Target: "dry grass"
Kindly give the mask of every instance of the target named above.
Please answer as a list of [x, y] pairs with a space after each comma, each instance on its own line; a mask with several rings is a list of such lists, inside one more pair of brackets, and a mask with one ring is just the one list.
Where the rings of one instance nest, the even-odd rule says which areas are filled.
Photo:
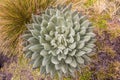
[[19, 53], [19, 46], [18, 44], [20, 40], [19, 37], [26, 29], [25, 24], [29, 23], [31, 19], [31, 15], [34, 14], [38, 14], [42, 11], [46, 9], [54, 0], [48, 1], [50, 0], [22, 0], [24, 1], [20, 0], [3, 0], [5, 1], [1, 1], [0, 6], [0, 35], [1, 33], [0, 38], [0, 44], [1, 44], [0, 46], [1, 50], [5, 53], [10, 53], [6, 55], [12, 54]]

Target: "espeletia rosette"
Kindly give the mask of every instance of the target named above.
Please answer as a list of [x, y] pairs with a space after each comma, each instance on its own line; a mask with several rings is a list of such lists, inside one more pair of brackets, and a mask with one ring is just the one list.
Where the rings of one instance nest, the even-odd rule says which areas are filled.
[[56, 7], [52, 7], [48, 8], [43, 12], [39, 15], [32, 15], [32, 23], [28, 24], [27, 26], [28, 30], [22, 37], [25, 39], [24, 46], [23, 50], [26, 55], [27, 58], [31, 58], [31, 64], [33, 65], [33, 69], [38, 68], [40, 68], [40, 73], [42, 74], [49, 75], [53, 78], [55, 74], [58, 74], [60, 78], [61, 77], [67, 75], [74, 76], [74, 72], [80, 70], [82, 66], [86, 65], [86, 64], [91, 61], [90, 56], [95, 46], [95, 35], [93, 32], [93, 27], [91, 22], [87, 19], [85, 15], [83, 15], [77, 11], [72, 11], [71, 8], [72, 6], [70, 5], [66, 6], [60, 5]]

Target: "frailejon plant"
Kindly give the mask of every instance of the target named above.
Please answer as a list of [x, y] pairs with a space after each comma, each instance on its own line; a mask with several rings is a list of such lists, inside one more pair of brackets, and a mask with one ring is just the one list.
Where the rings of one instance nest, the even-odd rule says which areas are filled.
[[54, 77], [54, 75], [58, 73], [59, 77], [66, 76], [75, 76], [74, 73], [75, 71], [79, 71], [80, 70], [82, 66], [86, 65], [87, 63], [91, 61], [90, 56], [92, 51], [95, 46], [95, 35], [93, 32], [93, 27], [91, 23], [87, 18], [77, 11], [72, 11], [71, 8], [72, 7], [71, 5], [67, 6], [60, 5], [56, 7], [51, 7], [46, 9], [45, 12], [44, 12], [39, 15], [32, 15], [33, 23], [27, 25], [28, 31], [27, 30], [23, 36], [22, 36], [25, 40], [25, 42], [23, 42], [23, 46], [26, 46], [22, 49], [25, 53], [27, 58], [31, 58], [31, 64], [33, 64], [33, 69], [37, 68], [41, 68], [40, 69], [41, 74], [48, 74], [52, 76], [50, 77]]

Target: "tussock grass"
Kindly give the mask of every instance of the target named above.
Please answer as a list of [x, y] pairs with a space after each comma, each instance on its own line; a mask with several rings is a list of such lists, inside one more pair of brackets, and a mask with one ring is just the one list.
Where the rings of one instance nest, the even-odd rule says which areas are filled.
[[0, 46], [1, 50], [5, 53], [9, 53], [10, 55], [12, 54], [19, 53], [19, 46], [18, 44], [20, 40], [19, 36], [26, 30], [25, 24], [29, 23], [31, 19], [31, 14], [40, 14], [40, 12], [46, 9], [51, 3], [55, 1], [56, 0], [3, 0], [5, 1], [1, 1], [0, 6]]

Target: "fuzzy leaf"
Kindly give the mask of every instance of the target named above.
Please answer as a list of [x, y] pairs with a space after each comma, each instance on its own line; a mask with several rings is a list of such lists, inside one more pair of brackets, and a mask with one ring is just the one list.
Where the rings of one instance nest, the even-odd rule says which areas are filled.
[[77, 62], [80, 64], [84, 64], [84, 59], [81, 57], [76, 57]]
[[31, 37], [33, 36], [30, 34], [25, 34], [20, 37], [26, 40], [30, 38]]
[[67, 55], [68, 53], [68, 48], [64, 50], [64, 54]]
[[72, 57], [67, 57], [65, 61], [68, 65], [69, 64], [72, 62]]
[[48, 41], [51, 41], [52, 39], [52, 37], [48, 35], [45, 35], [45, 39]]
[[54, 30], [55, 26], [55, 24], [54, 23], [50, 21], [48, 24], [47, 29], [49, 31]]
[[71, 51], [69, 55], [74, 56], [75, 56], [76, 50], [73, 50], [72, 53]]
[[31, 59], [33, 59], [31, 60], [37, 59], [38, 56], [39, 58], [40, 54], [36, 52], [35, 51], [32, 55]]
[[70, 65], [75, 68], [76, 66], [77, 68], [77, 61], [76, 63], [75, 59], [73, 59]]
[[39, 44], [39, 42], [36, 38], [32, 37], [27, 40], [31, 43], [38, 44]]
[[89, 41], [91, 38], [91, 36], [85, 36], [84, 39], [85, 42]]
[[36, 44], [36, 45], [31, 46], [29, 49], [34, 52], [37, 52], [35, 51], [40, 52], [42, 50], [42, 46], [40, 44]]
[[38, 37], [40, 34], [40, 32], [36, 30], [30, 30], [33, 36], [37, 39], [40, 39]]
[[33, 53], [33, 52], [30, 51], [26, 53], [25, 57], [27, 58], [31, 58]]
[[76, 42], [75, 42], [68, 47], [71, 49], [75, 49], [76, 47]]
[[85, 54], [87, 52], [83, 51], [78, 51], [80, 52], [76, 53], [76, 56], [81, 56]]
[[59, 64], [59, 62], [56, 56], [55, 56], [51, 58], [51, 62], [54, 64]]
[[40, 55], [34, 62], [32, 69], [33, 68], [34, 69], [40, 67], [42, 63]]
[[45, 66], [50, 63], [50, 59], [48, 57], [44, 57], [43, 61], [42, 62], [42, 66]]
[[49, 53], [45, 50], [42, 50], [40, 53], [40, 55], [45, 56]]
[[40, 74], [44, 74], [46, 72], [46, 68], [43, 66], [41, 66], [40, 69]]
[[78, 49], [82, 49], [85, 45], [85, 43], [84, 42], [80, 42], [78, 46]]
[[60, 70], [61, 69], [61, 65], [59, 64], [55, 64], [55, 68], [56, 70]]
[[92, 49], [87, 47], [84, 47], [82, 50], [87, 52], [88, 53], [92, 52]]

